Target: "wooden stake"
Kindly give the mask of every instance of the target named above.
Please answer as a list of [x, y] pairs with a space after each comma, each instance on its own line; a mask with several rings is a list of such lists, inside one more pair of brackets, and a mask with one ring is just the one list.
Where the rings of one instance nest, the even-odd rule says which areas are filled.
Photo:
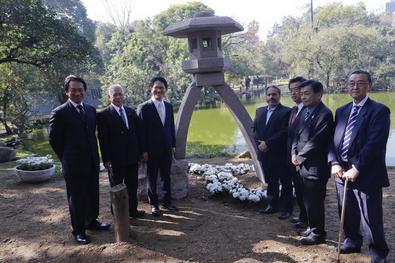
[[113, 214], [115, 238], [115, 242], [124, 242], [128, 241], [129, 229], [129, 217], [128, 196], [127, 187], [123, 184], [118, 184], [110, 189], [111, 206]]

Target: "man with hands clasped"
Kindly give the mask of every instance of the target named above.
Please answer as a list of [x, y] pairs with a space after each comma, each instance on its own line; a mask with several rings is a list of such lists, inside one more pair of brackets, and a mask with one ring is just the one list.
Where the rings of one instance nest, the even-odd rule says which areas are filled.
[[121, 85], [115, 84], [108, 87], [108, 96], [110, 104], [97, 114], [98, 124], [98, 137], [104, 166], [108, 169], [110, 182], [111, 187], [123, 183], [127, 186], [129, 205], [129, 216], [133, 218], [144, 216], [145, 212], [141, 210], [137, 210], [138, 202], [137, 196], [138, 180], [138, 164], [141, 154], [141, 147], [140, 143], [142, 139], [140, 120], [133, 109], [124, 105], [124, 90]]
[[299, 229], [299, 234], [305, 237], [301, 241], [301, 245], [314, 245], [324, 243], [326, 238], [325, 223], [325, 209], [324, 202], [326, 194], [326, 186], [330, 173], [330, 169], [327, 159], [327, 154], [328, 146], [333, 134], [333, 117], [332, 113], [321, 101], [323, 94], [323, 86], [320, 82], [313, 80], [308, 80], [301, 83], [300, 86], [304, 108], [300, 113], [292, 145], [292, 162], [299, 173], [303, 201], [306, 211], [308, 228], [302, 233]]
[[[290, 108], [284, 106], [280, 103], [281, 95], [281, 91], [277, 86], [271, 85], [266, 88], [266, 100], [268, 105], [257, 109], [254, 121], [254, 138], [258, 146], [258, 158], [262, 166], [264, 173], [265, 180], [267, 184], [267, 194], [266, 196], [267, 206], [259, 212], [266, 214], [274, 213], [280, 210], [279, 219], [286, 219], [290, 217], [292, 212], [292, 179], [286, 172], [286, 163], [287, 137], [288, 121], [290, 114]], [[280, 189], [280, 182], [281, 184], [281, 192]]]

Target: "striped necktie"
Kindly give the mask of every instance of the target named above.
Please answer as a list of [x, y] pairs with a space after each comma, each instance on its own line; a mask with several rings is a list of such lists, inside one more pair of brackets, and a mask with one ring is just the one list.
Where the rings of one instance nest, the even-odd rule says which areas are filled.
[[307, 109], [306, 110], [304, 113], [304, 121], [305, 123], [308, 119], [310, 115], [310, 111], [311, 110]]
[[85, 119], [85, 113], [84, 109], [82, 105], [78, 105], [76, 106], [80, 115], [82, 119]]
[[128, 128], [128, 124], [125, 117], [123, 112], [123, 108], [119, 108], [119, 114], [126, 127]]
[[344, 135], [342, 147], [340, 153], [340, 155], [343, 161], [348, 161], [348, 151], [350, 147], [350, 142], [351, 136], [353, 132], [354, 125], [357, 119], [358, 114], [361, 107], [362, 106], [354, 105], [352, 109], [351, 114], [346, 127]]

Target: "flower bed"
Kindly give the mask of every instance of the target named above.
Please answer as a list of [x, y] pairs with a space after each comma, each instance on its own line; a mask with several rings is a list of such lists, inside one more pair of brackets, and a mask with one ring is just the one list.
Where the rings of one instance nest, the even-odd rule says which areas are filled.
[[189, 163], [189, 173], [195, 174], [199, 176], [203, 176], [205, 180], [206, 184], [206, 189], [212, 194], [216, 194], [224, 192], [228, 192], [233, 198], [238, 199], [242, 201], [247, 201], [258, 202], [262, 200], [266, 195], [266, 191], [259, 187], [255, 189], [249, 189], [243, 186], [235, 176], [236, 175], [242, 175], [254, 170], [253, 165], [243, 164], [235, 165], [228, 163], [224, 165], [216, 165]]

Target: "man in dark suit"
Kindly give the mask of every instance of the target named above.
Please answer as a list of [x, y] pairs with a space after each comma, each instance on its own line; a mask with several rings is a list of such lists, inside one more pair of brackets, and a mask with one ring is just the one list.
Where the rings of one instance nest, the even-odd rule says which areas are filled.
[[[287, 129], [290, 112], [289, 108], [280, 104], [281, 90], [275, 86], [269, 86], [266, 90], [266, 98], [268, 105], [257, 109], [254, 121], [254, 137], [258, 146], [258, 157], [261, 163], [264, 172], [265, 180], [267, 184], [267, 207], [259, 212], [266, 213], [273, 213], [280, 209], [281, 213], [279, 219], [285, 219], [290, 217], [292, 210], [292, 183], [291, 179], [286, 173], [286, 167]], [[279, 182], [281, 182], [281, 195], [279, 192]]]
[[156, 189], [158, 172], [162, 178], [165, 194], [163, 200], [163, 208], [174, 211], [179, 210], [172, 204], [171, 197], [171, 189], [170, 174], [172, 159], [174, 155], [176, 142], [175, 135], [174, 115], [172, 105], [164, 100], [166, 90], [168, 85], [166, 80], [161, 77], [154, 77], [150, 83], [150, 91], [152, 95], [151, 99], [139, 105], [138, 110], [138, 114], [142, 122], [142, 131], [144, 138], [142, 142], [143, 158], [147, 163], [148, 191], [148, 196], [151, 207], [152, 214], [155, 216], [160, 216], [161, 212], [158, 205], [159, 203]]
[[108, 230], [111, 225], [100, 223], [97, 219], [99, 212], [99, 157], [95, 132], [96, 128], [96, 112], [95, 108], [83, 102], [87, 86], [83, 79], [70, 74], [65, 80], [64, 90], [68, 98], [67, 102], [53, 110], [51, 114], [49, 128], [49, 142], [62, 164], [62, 172], [65, 179], [70, 213], [74, 237], [77, 243], [82, 244], [86, 244], [91, 241], [85, 232], [86, 229], [95, 230]]
[[306, 209], [304, 205], [303, 198], [301, 188], [301, 179], [299, 174], [296, 170], [296, 167], [292, 164], [291, 160], [291, 156], [292, 144], [295, 134], [300, 113], [303, 107], [303, 103], [301, 99], [300, 84], [306, 80], [302, 77], [298, 76], [289, 80], [288, 86], [289, 92], [290, 90], [292, 100], [297, 104], [292, 108], [288, 124], [287, 155], [287, 161], [288, 175], [292, 178], [296, 199], [299, 209], [299, 216], [292, 218], [291, 221], [296, 229], [303, 229], [307, 227], [307, 216]]
[[140, 129], [140, 120], [133, 109], [123, 105], [124, 99], [124, 91], [122, 85], [116, 84], [108, 87], [108, 96], [111, 104], [98, 113], [98, 135], [103, 163], [108, 170], [110, 182], [111, 187], [123, 183], [127, 186], [129, 201], [129, 217], [142, 217], [146, 212], [137, 210], [138, 201], [137, 197], [138, 177], [138, 164], [141, 154], [141, 148], [139, 144], [141, 140]]
[[324, 243], [326, 238], [324, 201], [326, 193], [326, 186], [330, 173], [330, 168], [327, 161], [327, 155], [329, 143], [333, 132], [333, 117], [332, 113], [321, 101], [323, 93], [323, 86], [320, 82], [312, 80], [308, 80], [300, 84], [304, 109], [301, 113], [296, 130], [292, 146], [292, 162], [296, 167], [300, 175], [303, 195], [303, 199], [307, 214], [308, 227], [305, 232], [300, 232], [302, 236], [306, 236], [301, 240], [301, 245], [311, 245]]
[[332, 166], [332, 173], [336, 178], [339, 214], [342, 208], [344, 180], [349, 180], [344, 223], [344, 231], [345, 237], [344, 242], [340, 249], [340, 253], [351, 253], [360, 252], [363, 239], [360, 229], [361, 220], [369, 245], [369, 252], [371, 256], [372, 262], [385, 262], [389, 249], [385, 240], [383, 225], [382, 194], [382, 187], [388, 187], [389, 183], [385, 161], [386, 147], [390, 126], [390, 112], [387, 107], [370, 99], [367, 94], [372, 86], [371, 76], [367, 71], [357, 70], [350, 74], [348, 81], [348, 91], [353, 101], [337, 109], [335, 117], [336, 129], [330, 149], [328, 159]]

